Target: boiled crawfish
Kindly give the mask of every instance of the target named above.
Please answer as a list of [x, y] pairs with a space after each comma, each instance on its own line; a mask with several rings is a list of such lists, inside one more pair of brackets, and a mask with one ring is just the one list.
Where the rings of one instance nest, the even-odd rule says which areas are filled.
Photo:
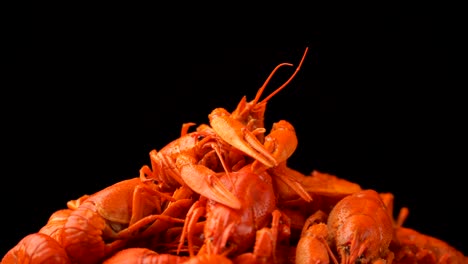
[[294, 190], [304, 199], [308, 202], [312, 200], [309, 194], [303, 189], [301, 185], [289, 177], [287, 171], [286, 160], [294, 151], [297, 145], [297, 141], [294, 129], [287, 121], [283, 120], [273, 125], [273, 133], [278, 134], [265, 138], [264, 114], [268, 100], [280, 91], [292, 80], [299, 70], [308, 51], [307, 47], [298, 66], [292, 76], [282, 85], [262, 101], [259, 101], [261, 96], [269, 81], [277, 70], [283, 66], [293, 66], [289, 63], [282, 63], [277, 65], [265, 82], [258, 91], [254, 100], [247, 102], [246, 97], [243, 97], [235, 110], [231, 114], [225, 108], [216, 108], [208, 115], [210, 125], [217, 135], [224, 141], [251, 158], [253, 162], [252, 166], [256, 167], [259, 162], [268, 169], [272, 169], [271, 175], [279, 177]]
[[[219, 178], [239, 199], [242, 205], [240, 209], [234, 209], [208, 199], [199, 201], [194, 204], [187, 215], [183, 236], [181, 238], [181, 246], [186, 236], [187, 238], [191, 252], [192, 229], [194, 225], [201, 217], [205, 218], [204, 231], [205, 242], [202, 250], [210, 254], [221, 254], [227, 251], [229, 256], [234, 256], [243, 253], [253, 248], [256, 237], [256, 232], [270, 223], [280, 221], [284, 224], [288, 222], [283, 214], [274, 213], [276, 209], [276, 199], [271, 177], [266, 171], [260, 174], [252, 173], [250, 165], [246, 165], [241, 170], [230, 173], [231, 179], [228, 178], [226, 174], [220, 173]], [[274, 236], [275, 241], [278, 237], [284, 237], [288, 235], [288, 227], [275, 227]], [[230, 185], [232, 180], [235, 185]]]
[[410, 228], [404, 227], [400, 227], [396, 229], [395, 237], [395, 241], [391, 244], [390, 248], [395, 254], [394, 264], [424, 263], [429, 264], [441, 263], [442, 264], [450, 264], [455, 263], [464, 264], [468, 264], [468, 257], [446, 242], [432, 236], [427, 235]]
[[[171, 196], [159, 191], [156, 185], [150, 181], [142, 182], [140, 178], [133, 178], [119, 182], [91, 195], [72, 211], [63, 226], [58, 242], [66, 251], [71, 260], [75, 263], [98, 263], [108, 256], [123, 248], [128, 240], [158, 234], [149, 232], [157, 225], [164, 225], [163, 229], [168, 227], [173, 223], [183, 223], [183, 219], [161, 213], [161, 205], [163, 199], [176, 202]], [[177, 202], [186, 203], [188, 208], [191, 204], [191, 199], [181, 199]]]
[[[403, 227], [405, 221], [409, 214], [409, 209], [405, 207], [401, 208], [397, 217], [394, 221], [394, 237], [390, 245], [390, 249], [394, 252], [395, 256], [393, 263], [396, 264], [403, 264], [418, 263], [433, 264], [437, 263], [446, 264], [460, 263], [461, 264], [468, 264], [468, 257], [446, 242], [437, 238], [417, 231], [411, 228]], [[392, 205], [394, 196], [390, 193], [384, 193], [382, 194]]]
[[274, 123], [270, 132], [266, 133], [264, 118], [267, 102], [293, 79], [302, 66], [307, 50], [290, 78], [264, 99], [260, 99], [273, 75], [283, 66], [294, 66], [289, 63], [281, 63], [275, 67], [252, 101], [242, 98], [234, 111], [229, 112], [223, 108], [216, 108], [208, 115], [209, 125], [201, 124], [193, 133], [187, 130], [196, 123], [183, 123], [180, 136], [159, 150], [149, 152], [151, 164], [141, 168], [139, 177], [117, 183], [92, 195], [85, 195], [68, 203], [67, 208], [53, 213], [44, 227], [23, 239], [3, 257], [2, 263], [28, 262], [33, 263], [102, 263], [107, 264], [130, 263], [284, 263], [392, 263], [467, 263], [467, 257], [443, 241], [402, 226], [407, 210], [402, 210], [397, 220], [391, 218], [393, 195], [362, 189], [359, 185], [329, 174], [313, 171], [311, 175], [306, 175], [287, 166], [287, 162], [299, 143], [293, 126], [284, 119]]
[[307, 202], [299, 196], [295, 190], [292, 190], [290, 186], [283, 182], [280, 178], [276, 178], [275, 185], [275, 190], [278, 196], [278, 208], [291, 219], [291, 240], [295, 245], [301, 236], [305, 227], [307, 218], [318, 211], [328, 214], [340, 200], [349, 195], [362, 190], [359, 184], [340, 178], [333, 175], [315, 170], [308, 176], [304, 176], [303, 174], [292, 169], [288, 169], [288, 177], [293, 178], [303, 186], [304, 188], [313, 198], [313, 202]]
[[[188, 186], [196, 192], [233, 208], [240, 208], [240, 204], [237, 198], [230, 192], [225, 187], [216, 177], [210, 177], [215, 173], [214, 168], [218, 166], [218, 160], [223, 163], [224, 159], [217, 159], [212, 156], [213, 151], [220, 156], [222, 155], [220, 146], [215, 134], [209, 129], [199, 129], [194, 132], [188, 132], [188, 128], [195, 123], [185, 123], [182, 128], [181, 137], [169, 143], [158, 152], [154, 149], [150, 153], [151, 167], [144, 165], [140, 171], [140, 178], [143, 180], [152, 179], [158, 182], [162, 190], [172, 191], [181, 186]], [[229, 169], [223, 164], [224, 170], [228, 171]]]
[[[321, 222], [311, 226], [313, 232], [304, 231], [305, 236], [299, 241], [297, 249], [296, 256], [303, 254], [310, 249], [314, 253], [309, 258], [320, 259], [325, 262], [326, 255], [330, 255], [332, 259], [335, 259], [334, 254], [338, 256], [334, 262], [343, 264], [358, 263], [391, 263], [394, 256], [393, 252], [388, 249], [393, 237], [393, 220], [386, 206], [377, 192], [371, 189], [366, 189], [347, 196], [338, 202], [333, 208], [327, 218], [326, 225], [322, 224], [318, 226]], [[306, 259], [301, 259], [296, 257], [296, 263], [308, 263]], [[308, 243], [303, 243], [306, 238]], [[313, 235], [314, 239], [308, 238]]]

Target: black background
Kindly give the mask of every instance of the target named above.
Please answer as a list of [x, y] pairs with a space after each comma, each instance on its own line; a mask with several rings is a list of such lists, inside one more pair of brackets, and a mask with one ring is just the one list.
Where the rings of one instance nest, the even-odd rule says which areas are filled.
[[[140, 166], [149, 163], [149, 150], [158, 150], [179, 136], [182, 122], [208, 123], [208, 113], [218, 106], [233, 110], [244, 94], [250, 100], [276, 65], [283, 62], [298, 63], [307, 46], [309, 50], [303, 66], [290, 85], [270, 100], [266, 112], [267, 130], [275, 120], [286, 119], [295, 126], [299, 142], [298, 148], [288, 162], [289, 166], [307, 174], [315, 169], [330, 173], [381, 192], [393, 192], [397, 209], [404, 205], [411, 209], [405, 226], [439, 238], [468, 253], [465, 241], [467, 230], [463, 216], [466, 210], [466, 189], [463, 185], [465, 156], [462, 108], [466, 105], [460, 85], [454, 78], [460, 72], [453, 65], [457, 58], [456, 47], [459, 37], [450, 30], [452, 24], [435, 13], [398, 6], [376, 6], [373, 12], [356, 7], [296, 10], [283, 10], [264, 19], [265, 11], [253, 11], [248, 15], [241, 13], [229, 16], [225, 12], [205, 14], [194, 12], [189, 17], [177, 12], [162, 19], [163, 9], [129, 8], [121, 6], [114, 9], [108, 7], [97, 10], [64, 8], [62, 13], [48, 12], [40, 13], [21, 31], [12, 31], [12, 62], [5, 73], [12, 81], [7, 83], [11, 91], [2, 95], [4, 130], [2, 190], [2, 232], [0, 236], [1, 256], [22, 238], [43, 226], [52, 212], [65, 207], [67, 201], [99, 190], [120, 180], [137, 176]], [[284, 67], [272, 80], [265, 93], [271, 92], [292, 74], [293, 68]]]

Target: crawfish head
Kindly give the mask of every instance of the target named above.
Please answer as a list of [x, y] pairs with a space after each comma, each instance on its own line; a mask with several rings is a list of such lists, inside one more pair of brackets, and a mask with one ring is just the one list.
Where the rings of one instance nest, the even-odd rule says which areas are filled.
[[[204, 232], [207, 243], [210, 247], [211, 253], [218, 254], [222, 253], [225, 249], [229, 250], [232, 254], [245, 252], [247, 250], [252, 248], [255, 242], [256, 232], [267, 225], [271, 219], [271, 215], [276, 207], [276, 200], [272, 182], [271, 176], [265, 172], [260, 174], [251, 173], [251, 166], [247, 165], [238, 171], [227, 174], [223, 174], [220, 179], [239, 199], [241, 205], [240, 209], [234, 209], [219, 203], [212, 201], [207, 202], [207, 211], [205, 228]], [[231, 185], [231, 179], [234, 185]]]
[[384, 260], [391, 260], [393, 255], [388, 248], [393, 236], [393, 223], [385, 205], [381, 199], [378, 193], [373, 190], [362, 190], [346, 197], [339, 201], [331, 211], [328, 218], [328, 225], [330, 229], [330, 235], [329, 237], [331, 244], [334, 244], [342, 263], [346, 264], [351, 263], [372, 263]]
[[386, 254], [390, 241], [391, 240], [383, 238], [383, 231], [381, 227], [375, 227], [375, 220], [368, 216], [364, 215], [357, 215], [349, 218], [348, 223], [344, 225], [340, 231], [342, 235], [336, 237], [336, 242], [337, 250], [343, 262], [341, 263], [363, 263], [372, 262], [373, 259], [377, 259]]
[[199, 131], [187, 133], [163, 147], [159, 152], [153, 149], [150, 153], [151, 165], [152, 167], [143, 178], [152, 178], [158, 181], [166, 189], [174, 191], [178, 187], [186, 184], [180, 175], [180, 170], [184, 165], [191, 164], [198, 164], [211, 149], [207, 147], [213, 137], [213, 133], [206, 129], [204, 130], [200, 129]]
[[253, 246], [253, 241], [254, 243], [256, 229], [255, 229], [253, 212], [250, 210], [241, 210], [233, 209], [217, 203], [212, 207], [208, 205], [209, 210], [207, 213], [207, 221], [205, 225], [205, 234], [206, 240], [210, 248], [211, 253], [216, 254], [220, 254], [225, 250], [240, 252], [246, 251], [249, 247]]

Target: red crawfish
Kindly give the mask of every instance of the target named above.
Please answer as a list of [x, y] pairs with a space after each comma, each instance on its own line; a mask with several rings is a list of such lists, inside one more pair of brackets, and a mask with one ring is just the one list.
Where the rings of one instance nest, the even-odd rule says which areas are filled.
[[332, 243], [331, 244], [337, 252], [340, 260], [342, 264], [346, 264], [359, 262], [364, 263], [391, 263], [393, 258], [393, 254], [388, 248], [393, 236], [393, 220], [386, 206], [376, 191], [371, 189], [367, 189], [352, 194], [339, 201], [333, 208], [328, 216], [327, 225], [329, 229], [329, 237]]
[[[132, 178], [112, 185], [90, 196], [75, 209], [71, 213], [63, 227], [59, 242], [66, 251], [73, 263], [99, 263], [107, 256], [123, 248], [127, 240], [149, 235], [146, 230], [154, 230], [154, 225], [162, 225], [168, 228], [168, 223], [183, 223], [183, 220], [161, 212], [162, 200], [171, 200], [175, 202], [172, 197], [159, 191], [158, 187], [151, 181], [142, 182], [139, 178]], [[182, 199], [176, 202], [185, 203], [189, 207], [192, 203], [191, 199]]]
[[[224, 159], [213, 159], [211, 154], [214, 150], [218, 156], [222, 156], [221, 149], [216, 135], [209, 129], [199, 129], [196, 131], [188, 133], [188, 129], [195, 123], [185, 123], [182, 128], [181, 137], [169, 143], [158, 152], [154, 149], [150, 153], [151, 167], [144, 165], [139, 173], [142, 180], [153, 179], [157, 181], [160, 185], [162, 190], [167, 190], [172, 191], [176, 188], [187, 185], [194, 191], [216, 201], [224, 204], [233, 208], [239, 208], [240, 204], [237, 198], [215, 177], [209, 177], [215, 173], [212, 169], [218, 166], [218, 160], [223, 163]], [[230, 170], [224, 164], [223, 164], [225, 172]]]
[[[398, 264], [406, 264], [419, 263], [436, 264], [434, 263], [449, 264], [457, 263], [464, 264], [468, 264], [468, 257], [448, 243], [440, 239], [407, 227], [403, 227], [403, 223], [404, 223], [409, 214], [409, 209], [406, 207], [401, 208], [396, 220], [394, 222], [394, 226], [395, 230], [394, 237], [390, 245], [390, 249], [394, 252], [395, 256], [393, 263]], [[393, 205], [393, 195], [390, 193], [383, 193], [382, 196], [385, 197], [388, 202]], [[393, 206], [391, 208], [393, 211]]]
[[275, 189], [278, 196], [278, 208], [291, 219], [291, 241], [296, 242], [300, 237], [303, 229], [306, 224], [306, 219], [319, 210], [329, 215], [332, 208], [343, 198], [351, 194], [362, 190], [360, 186], [357, 184], [328, 173], [325, 173], [314, 170], [311, 174], [306, 176], [299, 172], [289, 168], [287, 176], [292, 178], [303, 186], [304, 188], [313, 198], [313, 202], [308, 202], [299, 196], [297, 192], [279, 178], [275, 178]]
[[[326, 225], [320, 220], [318, 224], [312, 226], [299, 241], [296, 253], [296, 263], [307, 263], [311, 259], [320, 259], [327, 263], [326, 257], [327, 253], [335, 263], [347, 264], [356, 263], [391, 263], [394, 256], [393, 252], [388, 249], [393, 237], [393, 220], [389, 212], [387, 207], [377, 192], [369, 189], [359, 191], [347, 196], [339, 201], [333, 208], [327, 218]], [[308, 250], [314, 252], [309, 259], [297, 259], [299, 255], [304, 254]], [[307, 239], [310, 243], [301, 244]], [[315, 236], [315, 239], [310, 239], [311, 236]], [[318, 244], [322, 244], [321, 248]]]
[[274, 69], [264, 84], [260, 87], [254, 100], [247, 102], [246, 97], [243, 97], [235, 110], [231, 114], [225, 108], [216, 108], [208, 115], [210, 125], [217, 135], [224, 141], [254, 160], [252, 166], [257, 167], [259, 162], [267, 168], [277, 168], [271, 172], [272, 176], [279, 177], [302, 197], [307, 201], [311, 201], [311, 198], [299, 183], [288, 177], [288, 168], [284, 162], [294, 151], [297, 145], [297, 140], [294, 129], [289, 123], [283, 120], [274, 124], [272, 134], [269, 138], [264, 136], [265, 131], [264, 118], [267, 101], [284, 88], [294, 77], [299, 70], [308, 51], [307, 47], [298, 66], [292, 76], [282, 85], [262, 101], [259, 100], [269, 81], [277, 70], [283, 66], [293, 66], [289, 63], [281, 63]]
[[277, 165], [275, 159], [263, 150], [262, 144], [264, 139], [262, 134], [265, 132], [264, 117], [267, 102], [275, 95], [283, 89], [295, 76], [299, 70], [303, 62], [308, 49], [306, 48], [303, 56], [298, 66], [292, 76], [282, 85], [267, 97], [260, 102], [260, 98], [268, 83], [276, 71], [283, 66], [294, 66], [289, 63], [282, 63], [276, 66], [262, 86], [258, 90], [255, 98], [251, 101], [247, 103], [246, 96], [243, 97], [234, 111], [230, 114], [225, 108], [215, 108], [209, 115], [210, 125], [220, 137], [231, 145], [243, 151], [248, 155], [255, 159], [260, 161], [267, 166], [270, 167]]
[[[276, 209], [276, 199], [271, 177], [266, 171], [260, 174], [251, 173], [251, 165], [247, 165], [238, 171], [230, 173], [230, 180], [226, 174], [219, 175], [220, 179], [239, 199], [242, 205], [240, 209], [234, 209], [208, 199], [197, 201], [192, 207], [187, 216], [182, 237], [180, 241], [180, 246], [184, 243], [185, 237], [187, 237], [190, 254], [193, 255], [192, 242], [193, 226], [197, 223], [200, 218], [205, 218], [204, 231], [204, 236], [205, 242], [202, 250], [211, 254], [221, 254], [227, 251], [229, 256], [233, 256], [244, 253], [253, 247], [256, 239], [256, 232], [270, 223], [278, 221], [282, 224], [275, 230], [275, 239], [287, 236], [289, 231], [287, 226], [288, 220], [283, 214], [274, 213]], [[231, 180], [235, 184], [231, 185]]]
[[463, 264], [468, 264], [468, 257], [446, 242], [435, 237], [422, 233], [410, 228], [404, 227], [397, 227], [395, 235], [395, 242], [391, 244], [390, 248], [394, 251], [395, 255], [393, 263], [398, 264], [423, 263], [432, 264], [440, 263], [441, 264], [452, 264], [456, 263]]

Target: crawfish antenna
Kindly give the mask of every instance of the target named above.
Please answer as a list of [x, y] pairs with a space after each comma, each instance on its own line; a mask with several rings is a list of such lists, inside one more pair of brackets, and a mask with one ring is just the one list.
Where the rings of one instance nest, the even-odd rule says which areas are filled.
[[[257, 92], [255, 99], [252, 101], [255, 103], [259, 101], [261, 95], [269, 82], [278, 69], [283, 66], [293, 66], [293, 64], [289, 63], [282, 63], [278, 65], [277, 65], [267, 78], [264, 83], [261, 87]], [[276, 94], [278, 90], [277, 88], [277, 91], [273, 92], [273, 94]], [[273, 96], [271, 95], [266, 98], [270, 98]], [[264, 99], [263, 101], [265, 101]]]
[[[260, 102], [261, 103], [265, 102], [267, 101], [281, 90], [290, 83], [290, 82], [295, 76], [301, 67], [306, 56], [308, 49], [308, 47], [306, 47], [305, 51], [299, 64], [294, 72], [287, 81], [273, 92], [267, 97]], [[271, 78], [278, 68], [285, 65], [292, 66], [294, 66], [292, 64], [288, 63], [282, 63], [277, 66], [272, 72], [261, 88], [258, 92], [256, 96], [255, 101], [258, 101], [261, 94], [267, 84]]]

